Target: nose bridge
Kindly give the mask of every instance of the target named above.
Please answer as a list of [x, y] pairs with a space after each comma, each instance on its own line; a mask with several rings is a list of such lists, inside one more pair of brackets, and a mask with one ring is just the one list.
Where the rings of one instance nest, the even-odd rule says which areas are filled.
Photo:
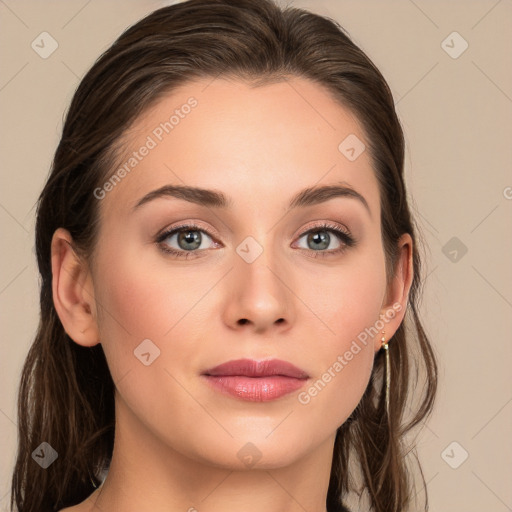
[[273, 231], [267, 232], [262, 230], [257, 234], [247, 236], [236, 248], [233, 273], [231, 277], [229, 294], [231, 322], [249, 321], [258, 329], [265, 329], [277, 322], [290, 321], [290, 295], [286, 285], [287, 277], [276, 243], [273, 236]]
[[245, 238], [236, 248], [237, 256], [235, 265], [238, 278], [243, 286], [243, 289], [257, 293], [268, 294], [274, 296], [281, 293], [282, 283], [276, 278], [276, 268], [280, 268], [278, 250], [272, 238], [272, 233], [260, 235], [258, 239], [251, 235]]

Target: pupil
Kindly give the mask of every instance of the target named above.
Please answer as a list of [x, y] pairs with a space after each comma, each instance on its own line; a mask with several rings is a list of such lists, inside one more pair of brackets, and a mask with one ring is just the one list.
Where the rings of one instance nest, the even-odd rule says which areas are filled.
[[187, 245], [192, 244], [192, 247], [186, 246], [181, 248], [186, 250], [195, 249], [200, 246], [200, 236], [198, 231], [185, 231], [179, 233], [178, 240], [181, 244], [182, 240]]
[[317, 246], [317, 247], [313, 249], [316, 250], [319, 248], [324, 249], [328, 247], [330, 239], [330, 235], [324, 231], [320, 232], [316, 233], [310, 234], [310, 238], [314, 241]]

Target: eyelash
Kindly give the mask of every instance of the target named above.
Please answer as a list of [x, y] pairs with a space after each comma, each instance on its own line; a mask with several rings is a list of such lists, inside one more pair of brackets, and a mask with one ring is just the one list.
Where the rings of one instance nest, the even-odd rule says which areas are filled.
[[[337, 249], [326, 251], [317, 251], [301, 248], [300, 250], [314, 253], [313, 257], [327, 257], [344, 253], [347, 249], [356, 245], [357, 241], [352, 235], [342, 230], [337, 225], [326, 222], [309, 229], [301, 234], [299, 239], [310, 233], [322, 231], [328, 231], [334, 233], [338, 238], [342, 245]], [[176, 257], [181, 258], [188, 259], [192, 253], [201, 251], [179, 251], [163, 244], [163, 241], [174, 234], [187, 230], [192, 231], [200, 231], [206, 234], [213, 239], [215, 238], [206, 230], [200, 226], [192, 223], [179, 226], [166, 231], [157, 236], [155, 241], [161, 250]]]

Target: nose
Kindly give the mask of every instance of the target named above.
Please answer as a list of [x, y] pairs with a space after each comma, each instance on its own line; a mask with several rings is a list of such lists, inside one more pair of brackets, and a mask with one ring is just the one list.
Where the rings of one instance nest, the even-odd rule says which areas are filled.
[[[250, 264], [242, 260], [236, 262], [226, 284], [227, 288], [226, 292], [227, 302], [224, 312], [226, 323], [233, 329], [246, 329], [251, 330], [255, 333], [263, 333], [269, 330], [278, 328], [281, 330], [289, 328], [293, 322], [292, 300], [293, 296], [287, 282], [290, 278], [281, 268], [271, 268], [267, 258], [261, 257]], [[276, 267], [276, 262], [271, 265]]]

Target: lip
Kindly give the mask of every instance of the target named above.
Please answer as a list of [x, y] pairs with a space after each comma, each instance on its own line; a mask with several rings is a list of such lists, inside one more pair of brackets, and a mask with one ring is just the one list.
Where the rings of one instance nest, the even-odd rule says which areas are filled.
[[230, 395], [243, 400], [257, 402], [269, 401], [277, 399], [299, 389], [310, 378], [307, 373], [288, 362], [276, 359], [260, 361], [249, 359], [239, 359], [227, 362], [205, 371], [201, 375], [213, 388], [222, 393]]
[[261, 377], [280, 376], [296, 378], [298, 379], [309, 378], [307, 373], [288, 362], [277, 359], [258, 361], [250, 359], [240, 359], [227, 362], [207, 370], [202, 374], [213, 376], [234, 376]]

